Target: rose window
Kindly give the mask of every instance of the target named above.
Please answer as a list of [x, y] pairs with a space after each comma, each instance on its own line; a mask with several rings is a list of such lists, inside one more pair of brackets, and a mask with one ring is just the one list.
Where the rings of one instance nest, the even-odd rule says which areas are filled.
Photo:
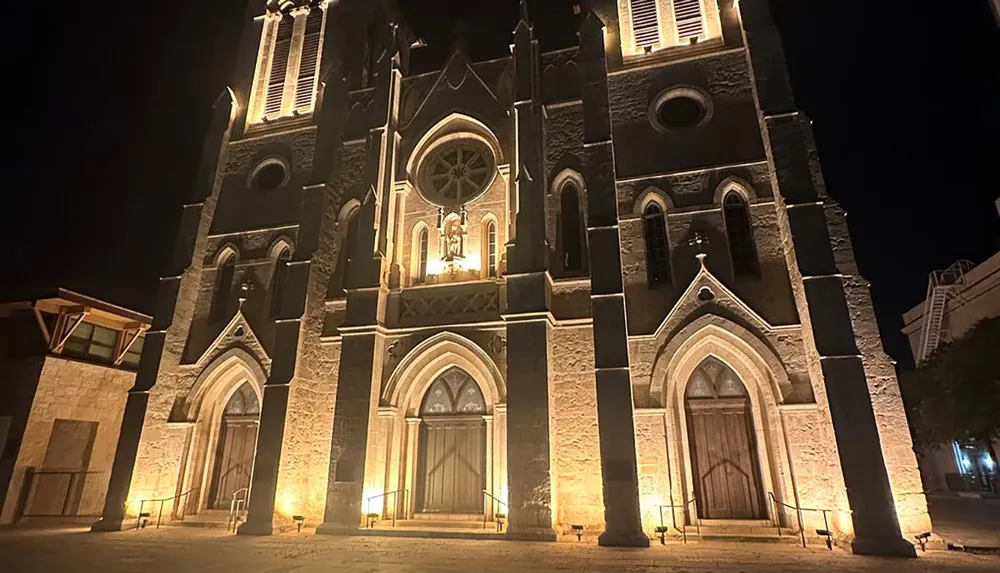
[[489, 186], [493, 179], [496, 170], [491, 150], [484, 144], [474, 140], [468, 139], [442, 145], [431, 153], [424, 165], [421, 188], [429, 200], [440, 205], [461, 205], [481, 195]]

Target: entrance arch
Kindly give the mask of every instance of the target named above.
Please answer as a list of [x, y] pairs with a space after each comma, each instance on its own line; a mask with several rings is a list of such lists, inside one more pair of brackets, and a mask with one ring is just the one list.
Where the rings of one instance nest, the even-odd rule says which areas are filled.
[[[171, 415], [171, 421], [187, 427], [186, 451], [176, 494], [190, 493], [178, 498], [178, 503], [184, 503], [183, 512], [178, 505], [174, 509], [175, 513], [192, 514], [217, 508], [228, 508], [234, 493], [247, 485], [233, 485], [249, 479], [240, 477], [252, 471], [252, 461], [256, 446], [257, 429], [265, 372], [258, 359], [242, 348], [230, 348], [206, 365], [185, 398]], [[244, 489], [241, 496], [244, 500], [249, 492]], [[244, 461], [248, 455], [250, 463]]]
[[696, 502], [699, 516], [706, 519], [763, 519], [768, 516], [763, 493], [758, 450], [749, 397], [746, 387], [735, 372], [719, 360], [711, 356], [704, 359], [692, 374], [685, 391], [685, 406], [687, 414], [689, 444]]
[[424, 513], [482, 515], [486, 482], [486, 402], [478, 385], [468, 373], [457, 367], [451, 367], [440, 375], [431, 383], [422, 401], [421, 410], [419, 457], [417, 472], [417, 512]]
[[[366, 469], [363, 495], [366, 513], [380, 513], [385, 517], [394, 516], [398, 519], [409, 519], [419, 514], [428, 519], [448, 513], [448, 507], [437, 508], [425, 502], [426, 489], [422, 489], [428, 467], [420, 465], [431, 456], [426, 450], [428, 428], [436, 421], [439, 429], [442, 425], [466, 422], [481, 424], [485, 442], [482, 448], [483, 464], [480, 505], [472, 514], [489, 518], [507, 503], [506, 421], [506, 387], [500, 369], [483, 347], [460, 334], [445, 331], [433, 335], [417, 344], [401, 359], [382, 388], [380, 404], [369, 448], [371, 462]], [[456, 402], [447, 406], [449, 413], [431, 411], [439, 409], [430, 400], [439, 381], [457, 375], [463, 380], [461, 388], [449, 388], [448, 398], [459, 398]], [[468, 391], [470, 379], [480, 400], [475, 411], [462, 411], [468, 404], [456, 391]]]

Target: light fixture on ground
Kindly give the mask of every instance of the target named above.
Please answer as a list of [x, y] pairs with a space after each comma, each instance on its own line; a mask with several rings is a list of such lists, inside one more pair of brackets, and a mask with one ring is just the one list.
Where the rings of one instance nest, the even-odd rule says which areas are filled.
[[926, 546], [927, 542], [931, 535], [931, 532], [925, 532], [914, 536], [920, 546], [922, 551], [926, 551]]
[[293, 515], [292, 518], [296, 524], [297, 528], [297, 532], [301, 532], [305, 520], [304, 516], [300, 515]]
[[660, 541], [661, 545], [665, 545], [665, 536], [669, 528], [666, 526], [656, 526], [655, 531]]
[[825, 542], [829, 550], [832, 550], [833, 546], [833, 534], [830, 530], [824, 529], [820, 529], [816, 530], [817, 535], [825, 538]]
[[582, 538], [584, 527], [583, 525], [572, 525], [572, 529], [575, 533], [577, 536], [579, 542]]

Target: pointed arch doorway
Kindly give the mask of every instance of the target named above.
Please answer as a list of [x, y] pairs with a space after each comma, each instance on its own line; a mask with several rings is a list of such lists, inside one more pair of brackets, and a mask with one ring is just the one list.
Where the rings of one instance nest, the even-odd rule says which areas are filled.
[[260, 406], [257, 394], [249, 382], [244, 382], [231, 396], [224, 409], [216, 452], [208, 503], [209, 509], [228, 509], [234, 497], [246, 498], [245, 493], [249, 488], [258, 431]]
[[759, 460], [750, 401], [746, 387], [734, 371], [718, 359], [709, 356], [696, 368], [687, 386], [685, 395], [692, 468], [698, 516], [703, 519], [766, 519], [767, 510], [764, 500]]
[[468, 372], [453, 366], [443, 373], [429, 386], [421, 405], [417, 476], [416, 509], [417, 513], [442, 514], [467, 514], [482, 515], [484, 510], [484, 490], [486, 486], [486, 402], [478, 385]]

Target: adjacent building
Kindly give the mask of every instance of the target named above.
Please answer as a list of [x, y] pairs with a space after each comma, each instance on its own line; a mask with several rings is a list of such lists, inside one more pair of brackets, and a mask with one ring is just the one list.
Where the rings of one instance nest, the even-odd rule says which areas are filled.
[[[986, 318], [1000, 316], [1000, 252], [976, 267], [970, 261], [958, 261], [947, 269], [930, 273], [927, 299], [904, 314], [904, 333], [908, 337], [915, 360], [919, 362], [930, 356], [942, 342], [958, 339], [977, 323]], [[953, 444], [924, 452], [920, 456], [920, 468], [923, 482], [927, 491], [997, 491], [998, 467], [988, 448], [979, 442]]]
[[[677, 531], [686, 524], [798, 527], [796, 506], [829, 509], [829, 527], [858, 552], [912, 555], [911, 535], [929, 530], [929, 519], [892, 363], [882, 349], [867, 284], [857, 271], [843, 210], [826, 194], [809, 121], [794, 105], [779, 41], [764, 0], [597, 0], [566, 10], [564, 25], [578, 32], [578, 43], [543, 52], [525, 2], [506, 58], [473, 62], [460, 43], [440, 71], [411, 73], [410, 52], [421, 45], [392, 0], [251, 1], [236, 76], [218, 100], [198, 185], [185, 210], [171, 271], [165, 275], [134, 388], [130, 389], [104, 515], [95, 530], [118, 530], [143, 500], [170, 498], [164, 518], [221, 511], [246, 500], [250, 512], [240, 534], [267, 534], [299, 515], [323, 533], [352, 533], [371, 519], [413, 523], [479, 521], [505, 516], [510, 539], [553, 540], [578, 524], [606, 545], [646, 545], [658, 525]], [[824, 527], [823, 513], [804, 512], [807, 533]]]
[[65, 289], [58, 289], [27, 300], [0, 303], [0, 474], [0, 525], [35, 519], [99, 516], [103, 508], [128, 391], [132, 386], [151, 317]]

